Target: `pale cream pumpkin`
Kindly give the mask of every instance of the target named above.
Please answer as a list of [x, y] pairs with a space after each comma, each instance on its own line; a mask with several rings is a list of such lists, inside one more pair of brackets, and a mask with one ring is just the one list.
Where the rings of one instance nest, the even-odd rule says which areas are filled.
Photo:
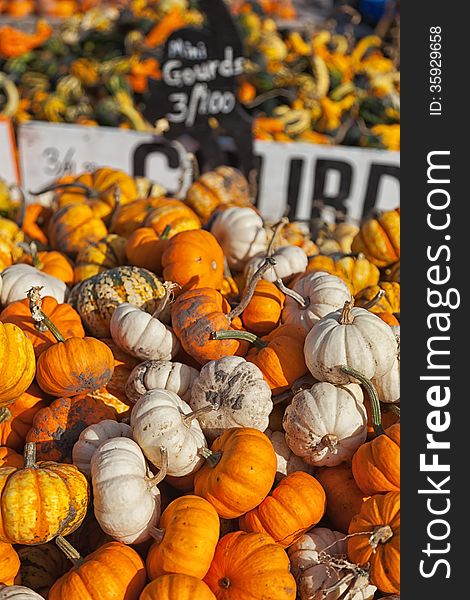
[[[272, 257], [276, 264], [267, 270], [263, 275], [263, 279], [273, 282], [279, 279], [285, 280], [295, 275], [305, 272], [308, 264], [308, 258], [304, 250], [298, 246], [289, 245], [287, 246], [282, 246], [272, 253]], [[245, 276], [248, 281], [252, 275], [263, 263], [267, 255], [263, 252], [252, 258], [247, 264], [245, 268]]]
[[397, 355], [391, 369], [386, 374], [381, 377], [372, 378], [372, 383], [376, 390], [380, 401], [386, 403], [395, 403], [400, 402], [400, 326], [396, 326], [391, 328], [397, 340]]
[[277, 460], [277, 470], [275, 478], [275, 483], [277, 483], [288, 474], [295, 472], [302, 471], [312, 475], [314, 474], [315, 468], [311, 465], [307, 464], [302, 458], [294, 454], [287, 444], [284, 432], [280, 431], [273, 431], [269, 429], [264, 432], [270, 439], [276, 454]]
[[8, 586], [0, 584], [0, 600], [44, 600], [43, 596], [40, 595], [31, 589], [25, 586], [17, 585]]
[[42, 286], [42, 296], [51, 296], [56, 299], [58, 303], [64, 303], [68, 295], [68, 289], [66, 284], [62, 281], [53, 276], [47, 274], [32, 266], [25, 264], [14, 264], [3, 271], [0, 276], [0, 303], [4, 306], [16, 301], [25, 299], [27, 296], [27, 291], [34, 286]]

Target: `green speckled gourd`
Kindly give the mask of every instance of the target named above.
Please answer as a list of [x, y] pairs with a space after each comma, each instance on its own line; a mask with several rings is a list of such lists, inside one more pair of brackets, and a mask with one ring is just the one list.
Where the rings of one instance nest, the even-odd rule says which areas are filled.
[[113, 312], [119, 304], [126, 302], [136, 305], [151, 313], [156, 310], [156, 303], [165, 293], [165, 289], [162, 283], [155, 274], [145, 269], [132, 266], [121, 266], [97, 274], [87, 279], [80, 285], [75, 299], [76, 307], [89, 334], [98, 338], [110, 338], [110, 322]]

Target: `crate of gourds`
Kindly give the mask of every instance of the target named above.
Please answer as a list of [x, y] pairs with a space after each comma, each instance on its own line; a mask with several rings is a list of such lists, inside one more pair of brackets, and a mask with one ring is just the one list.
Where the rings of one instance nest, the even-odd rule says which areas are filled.
[[0, 505], [0, 599], [213, 600], [370, 599], [399, 594], [400, 486], [399, 209], [371, 216], [358, 227], [346, 223], [322, 226], [313, 238], [299, 223], [266, 223], [253, 204], [247, 180], [232, 167], [220, 167], [194, 181], [183, 201], [151, 193], [156, 188], [110, 167], [59, 179], [43, 195], [32, 197], [3, 183], [0, 187]]
[[[299, 142], [319, 144], [341, 144], [395, 150], [400, 146], [400, 79], [398, 46], [373, 34], [357, 41], [351, 36], [324, 29], [301, 31], [281, 27], [272, 17], [268, 2], [234, 2], [233, 9], [245, 46], [245, 71], [239, 82], [239, 100], [253, 119], [253, 132], [256, 139], [280, 142]], [[174, 0], [158, 3], [133, 1], [121, 12], [114, 6], [96, 7], [67, 19], [55, 32], [46, 21], [38, 21], [35, 32], [26, 33], [8, 25], [0, 27], [0, 112], [20, 123], [31, 119], [88, 125], [100, 125], [146, 130], [154, 126], [142, 118], [149, 78], [159, 79], [163, 46], [169, 35], [179, 28], [202, 26], [205, 17], [186, 0]], [[215, 119], [210, 122], [223, 133]]]

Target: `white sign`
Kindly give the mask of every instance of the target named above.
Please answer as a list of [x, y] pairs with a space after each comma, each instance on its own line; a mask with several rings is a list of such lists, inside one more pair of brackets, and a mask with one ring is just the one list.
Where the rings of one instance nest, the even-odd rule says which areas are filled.
[[18, 170], [16, 160], [16, 151], [11, 124], [9, 120], [0, 118], [0, 177], [5, 180], [8, 184], [19, 183]]
[[[400, 182], [399, 153], [340, 146], [325, 146], [301, 143], [284, 143], [256, 141], [254, 145], [255, 154], [260, 160], [258, 205], [263, 216], [274, 219], [280, 218], [287, 210], [291, 219], [310, 219], [316, 206], [325, 205], [347, 213], [349, 219], [358, 220], [374, 208], [383, 210], [397, 207], [400, 203]], [[181, 198], [190, 184], [192, 172], [189, 159], [180, 144], [172, 144], [148, 133], [133, 132], [114, 128], [30, 122], [19, 127], [19, 146], [23, 184], [27, 190], [38, 191], [65, 173], [76, 173], [102, 166], [119, 168], [133, 175], [145, 176], [162, 185], [172, 194], [179, 189]]]
[[28, 122], [19, 126], [18, 142], [22, 180], [26, 190], [36, 192], [48, 185], [63, 174], [74, 174], [104, 166], [115, 168], [137, 176], [145, 176], [163, 186], [171, 193], [179, 191], [182, 196], [190, 185], [192, 171], [187, 154], [181, 144], [169, 142], [151, 134], [106, 127], [91, 127], [75, 125], [40, 122]]

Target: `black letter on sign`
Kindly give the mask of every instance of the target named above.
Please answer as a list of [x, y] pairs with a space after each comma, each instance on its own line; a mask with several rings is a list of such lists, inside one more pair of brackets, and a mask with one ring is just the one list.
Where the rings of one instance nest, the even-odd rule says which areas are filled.
[[[394, 177], [400, 182], [400, 167], [395, 165], [375, 164], [371, 164], [368, 180], [367, 189], [363, 209], [363, 217], [367, 216], [368, 214], [372, 212], [377, 202], [377, 196], [381, 178], [386, 175]], [[397, 206], [399, 203], [399, 198], [397, 198]]]
[[[352, 168], [350, 164], [343, 161], [326, 159], [319, 159], [316, 164], [314, 186], [313, 199], [314, 203], [319, 201], [328, 206], [333, 206], [336, 210], [345, 214], [347, 211], [344, 202], [349, 196], [352, 183]], [[338, 191], [336, 196], [325, 196], [326, 175], [329, 170], [336, 171], [340, 174], [340, 182]], [[313, 205], [311, 214], [312, 218], [318, 218], [322, 212]]]
[[132, 175], [135, 177], [143, 177], [147, 176], [146, 169], [147, 158], [152, 154], [157, 153], [163, 154], [166, 158], [170, 169], [178, 169], [180, 166], [180, 160], [178, 152], [174, 147], [168, 145], [167, 141], [164, 142], [150, 142], [141, 144], [134, 150], [133, 161], [133, 168]]
[[287, 195], [288, 217], [291, 221], [300, 216], [297, 213], [299, 192], [304, 170], [304, 160], [299, 158], [290, 160]]

